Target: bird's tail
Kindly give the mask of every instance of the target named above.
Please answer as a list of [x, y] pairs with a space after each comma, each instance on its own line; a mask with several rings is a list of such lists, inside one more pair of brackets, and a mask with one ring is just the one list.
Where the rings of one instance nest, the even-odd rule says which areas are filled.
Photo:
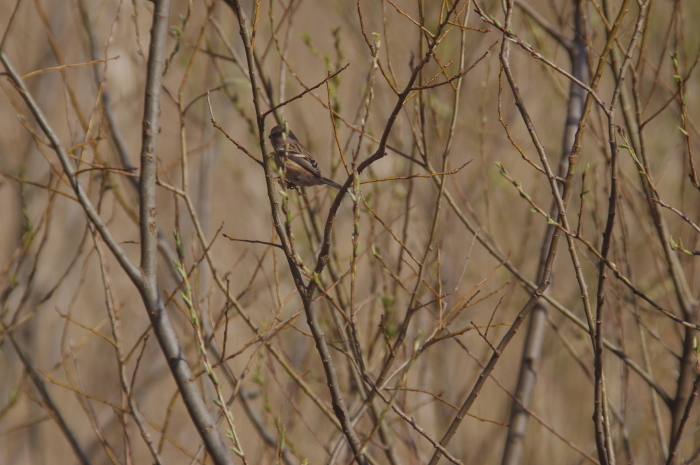
[[340, 190], [342, 186], [336, 183], [335, 182], [324, 177], [322, 177], [320, 178], [323, 183], [328, 185], [338, 190]]

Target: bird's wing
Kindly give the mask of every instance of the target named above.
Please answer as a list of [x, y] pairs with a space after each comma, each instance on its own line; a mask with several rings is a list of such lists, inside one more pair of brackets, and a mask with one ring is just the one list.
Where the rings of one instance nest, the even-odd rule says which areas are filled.
[[287, 156], [294, 162], [301, 166], [303, 168], [317, 177], [321, 177], [320, 169], [316, 161], [312, 158], [303, 153], [296, 151], [291, 150], [287, 152]]

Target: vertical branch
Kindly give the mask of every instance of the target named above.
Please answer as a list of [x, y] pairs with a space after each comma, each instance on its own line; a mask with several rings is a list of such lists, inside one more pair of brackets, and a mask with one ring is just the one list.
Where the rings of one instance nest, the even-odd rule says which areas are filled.
[[[536, 380], [537, 366], [541, 356], [541, 349], [544, 338], [549, 304], [545, 301], [538, 301], [531, 314], [522, 355], [517, 387], [512, 400], [509, 427], [502, 461], [502, 465], [514, 465], [520, 463], [523, 449], [529, 416], [527, 409], [530, 406]], [[568, 170], [568, 155], [572, 147], [578, 124], [582, 115], [584, 89], [572, 82], [570, 86], [566, 121], [558, 171], [558, 177], [565, 177]], [[584, 8], [582, 2], [577, 0], [574, 15], [574, 37], [568, 49], [573, 77], [583, 82], [589, 74], [586, 60], [583, 21]], [[538, 277], [542, 276], [547, 259], [549, 241], [553, 233], [554, 225], [548, 225], [542, 242], [538, 272]], [[558, 211], [556, 203], [553, 199], [549, 214], [554, 218]]]
[[[264, 161], [263, 167], [265, 172], [266, 185], [273, 223], [289, 266], [296, 287], [301, 297], [307, 319], [307, 323], [311, 330], [320, 358], [322, 362], [333, 404], [333, 410], [340, 423], [358, 465], [364, 465], [367, 461], [363, 453], [360, 440], [352, 425], [340, 387], [336, 371], [324, 336], [313, 308], [312, 299], [315, 288], [311, 286], [315, 281], [311, 280], [308, 289], [305, 285], [283, 225], [282, 217], [280, 213], [272, 174], [271, 159], [267, 155], [265, 148], [264, 130], [265, 126], [259, 98], [258, 78], [254, 58], [254, 53], [248, 32], [247, 19], [243, 11], [239, 0], [225, 0], [234, 11], [239, 21], [239, 31], [245, 50], [252, 93], [252, 98], [255, 109], [258, 128], [258, 135], [261, 151]], [[344, 190], [337, 195], [334, 205], [339, 205]]]
[[185, 359], [170, 320], [162, 305], [157, 286], [157, 248], [158, 230], [156, 220], [156, 180], [157, 160], [160, 125], [160, 98], [163, 72], [165, 65], [165, 48], [167, 39], [169, 8], [169, 0], [158, 0], [155, 5], [148, 61], [145, 97], [141, 154], [140, 193], [141, 271], [143, 275], [143, 286], [139, 289], [147, 308], [155, 334], [164, 353], [182, 396], [183, 401], [201, 436], [209, 453], [216, 464], [231, 464], [232, 460], [228, 450], [223, 441], [192, 376], [191, 371]]
[[[582, 147], [581, 142], [585, 126], [592, 106], [593, 95], [589, 93], [587, 97], [569, 158], [569, 166], [562, 194], [559, 193], [556, 177], [550, 167], [546, 155], [524, 103], [510, 67], [509, 48], [509, 39], [502, 42], [501, 61], [502, 68], [511, 87], [515, 101], [545, 170], [561, 221], [565, 229], [570, 230], [566, 214], [566, 207], [572, 188], [572, 184], [579, 153]], [[441, 445], [445, 446], [451, 439], [479, 393], [489, 375], [499, 360], [505, 348], [512, 339], [522, 323], [549, 285], [558, 243], [561, 235], [561, 229], [557, 228], [553, 231], [544, 268], [538, 286], [528, 302], [519, 313], [511, 327], [502, 339], [488, 363], [482, 372], [469, 395], [441, 441]], [[573, 242], [573, 238], [567, 235], [567, 240], [589, 321], [589, 328], [593, 327], [587, 293], [587, 288]], [[600, 80], [605, 62], [613, 44], [613, 39], [620, 25], [619, 21], [611, 32], [600, 60], [591, 87], [595, 91]], [[511, 34], [510, 29], [513, 10], [513, 0], [507, 3], [505, 24], [502, 30], [506, 35]], [[440, 455], [436, 450], [429, 465], [435, 465]], [[480, 6], [475, 2], [477, 9], [483, 20], [487, 18]]]
[[162, 76], [165, 63], [165, 47], [167, 39], [168, 19], [170, 4], [169, 0], [158, 0], [155, 5], [148, 60], [142, 133], [142, 145], [140, 157], [141, 170], [140, 175], [140, 204], [141, 270], [143, 274], [145, 295], [143, 299], [148, 299], [153, 305], [148, 307], [154, 308], [158, 298], [156, 276], [157, 258], [156, 254], [157, 240], [156, 207], [156, 178], [158, 146], [160, 127], [160, 99]]
[[[515, 335], [524, 320], [529, 314], [550, 284], [550, 279], [559, 241], [561, 236], [561, 230], [557, 228], [553, 231], [546, 259], [538, 285], [528, 301], [518, 314], [512, 324], [495, 349], [489, 361], [480, 374], [472, 389], [440, 441], [440, 445], [444, 447], [448, 444], [457, 431], [462, 421], [480, 393], [484, 384], [500, 359], [503, 352]], [[511, 86], [516, 103], [540, 156], [547, 173], [552, 191], [555, 198], [559, 215], [564, 216], [566, 200], [571, 189], [571, 183], [573, 172], [573, 167], [570, 168], [570, 172], [566, 182], [563, 197], [559, 194], [554, 175], [549, 167], [542, 147], [535, 132], [534, 127], [528, 115], [524, 104], [521, 99], [519, 90], [513, 79], [512, 73], [510, 69], [510, 52], [508, 40], [503, 40], [500, 57], [502, 68]], [[512, 21], [513, 7], [513, 0], [507, 2], [506, 16], [504, 30], [508, 30]], [[436, 465], [441, 455], [440, 451], [436, 449], [428, 465]], [[475, 2], [478, 12], [482, 13], [480, 6]], [[571, 165], [576, 165], [574, 161]]]
[[[605, 296], [605, 283], [607, 275], [607, 268], [605, 264], [611, 245], [618, 198], [618, 149], [614, 127], [614, 117], [616, 106], [616, 100], [619, 95], [623, 79], [621, 74], [618, 79], [608, 116], [608, 134], [611, 153], [610, 174], [610, 193], [607, 219], [604, 233], [601, 253], [602, 257], [599, 262], [596, 319], [594, 346], [594, 413], [595, 435], [598, 454], [601, 465], [611, 464], [615, 463], [614, 449], [609, 427], [606, 393], [603, 369], [604, 355], [603, 345], [604, 329], [604, 313], [603, 308]], [[615, 23], [619, 25], [627, 11], [627, 6], [625, 2], [621, 7]], [[634, 47], [634, 38], [632, 44], [630, 48]], [[620, 73], [625, 73], [623, 67]]]
[[[685, 320], [695, 324], [698, 320], [698, 300], [691, 289], [679, 258], [669, 242], [670, 233], [669, 226], [663, 215], [653, 186], [654, 179], [647, 151], [647, 143], [649, 131], [645, 131], [646, 126], [655, 116], [645, 119], [645, 111], [654, 94], [654, 90], [658, 83], [662, 65], [660, 61], [647, 102], [642, 101], [641, 80], [645, 55], [649, 52], [644, 48], [647, 26], [643, 40], [642, 47], [637, 66], [640, 71], [632, 73], [633, 83], [631, 98], [623, 87], [621, 94], [621, 109], [634, 151], [639, 157], [643, 170], [639, 170], [640, 183], [644, 193], [646, 206], [649, 211], [655, 232], [665, 260], [665, 269], [673, 284], [676, 300]], [[676, 384], [676, 396], [670, 401], [671, 420], [669, 442], [677, 436], [684, 411], [691, 394], [696, 360], [693, 345], [697, 332], [689, 328], [684, 328], [682, 355], [679, 362], [679, 374]], [[669, 38], [678, 14], [674, 10], [680, 6], [675, 4], [661, 56], [659, 60], [662, 60], [669, 47]], [[618, 73], [620, 59], [613, 53], [613, 70]], [[653, 5], [649, 2], [648, 9]]]
[[[605, 283], [607, 276], [607, 268], [606, 263], [612, 242], [613, 230], [617, 211], [618, 193], [618, 156], [619, 148], [616, 140], [617, 128], [614, 122], [614, 118], [626, 71], [638, 38], [643, 28], [647, 3], [641, 5], [633, 36], [616, 80], [616, 86], [610, 104], [608, 115], [608, 141], [611, 155], [610, 170], [610, 194], [608, 208], [608, 212], [601, 251], [601, 258], [599, 262], [596, 320], [596, 327], [594, 347], [595, 381], [595, 401], [594, 416], [596, 440], [599, 457], [601, 464], [615, 464], [614, 449], [610, 424], [603, 369], [604, 313], [603, 309], [605, 297]], [[612, 29], [614, 31], [616, 25], [620, 25], [627, 11], [628, 3], [624, 1], [618, 14]]]

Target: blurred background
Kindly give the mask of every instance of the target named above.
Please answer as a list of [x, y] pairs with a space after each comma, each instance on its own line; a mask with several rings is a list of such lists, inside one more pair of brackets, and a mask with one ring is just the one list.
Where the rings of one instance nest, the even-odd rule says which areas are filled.
[[[366, 396], [348, 340], [351, 314], [367, 371], [376, 380], [413, 302], [405, 341], [397, 351], [384, 394], [431, 436], [440, 440], [501, 339], [533, 293], [523, 280], [538, 283], [538, 268], [553, 192], [501, 66], [503, 3], [483, 0], [484, 19], [463, 1], [440, 30], [444, 37], [416, 83], [443, 84], [411, 95], [389, 131], [387, 155], [361, 173], [361, 197], [345, 195], [334, 223], [330, 262], [320, 279], [331, 299], [317, 291], [315, 306], [352, 415]], [[161, 110], [157, 208], [160, 233], [159, 286], [185, 355], [213, 413], [219, 414], [175, 270], [175, 230], [180, 234], [197, 313], [227, 361], [217, 369], [248, 463], [327, 463], [343, 436], [334, 423], [326, 380], [284, 253], [268, 244], [233, 241], [229, 238], [277, 243], [263, 169], [228, 139], [233, 139], [259, 161], [270, 146], [260, 147], [247, 64], [235, 14], [226, 2], [172, 1]], [[663, 463], [667, 458], [680, 416], [672, 409], [679, 387], [688, 391], [697, 375], [688, 364], [698, 316], [698, 188], [691, 179], [698, 160], [698, 1], [582, 2], [583, 29], [575, 28], [576, 1], [532, 1], [513, 7], [509, 62], [522, 98], [553, 171], [572, 148], [565, 136], [571, 83], [570, 43], [581, 30], [587, 66], [582, 82], [590, 84], [615, 17], [626, 8], [612, 53], [603, 66], [597, 96], [609, 108], [622, 59], [635, 38], [615, 115], [619, 194], [609, 257], [638, 293], [607, 269], [604, 336], [617, 351], [604, 351], [604, 364], [613, 444], [618, 463]], [[103, 242], [93, 235], [56, 156], [9, 77], [0, 75], [0, 312], [0, 463], [80, 463], [45, 400], [50, 396], [82, 450], [93, 463], [145, 463], [154, 460], [131, 417], [122, 375], [164, 463], [209, 463], [151, 329], [140, 295]], [[401, 92], [453, 4], [449, 1], [285, 1], [242, 2], [252, 31], [263, 111], [321, 84], [265, 118], [265, 131], [284, 120], [317, 161], [324, 175], [342, 184], [354, 164], [374, 154]], [[78, 169], [80, 182], [132, 262], [139, 264], [138, 173], [147, 62], [153, 7], [148, 1], [27, 0], [0, 2], [1, 50], [17, 69]], [[579, 464], [597, 460], [594, 424], [593, 348], [590, 335], [571, 319], [587, 320], [567, 241], [562, 237], [548, 294], [557, 304], [546, 308], [532, 400], [520, 463]], [[611, 184], [611, 148], [607, 114], [594, 101], [582, 138], [567, 211], [577, 253], [594, 311]], [[498, 463], [503, 459], [528, 320], [504, 352], [447, 449], [463, 462]], [[383, 426], [380, 435], [370, 414], [355, 425], [373, 463], [427, 464], [436, 449], [406, 421], [376, 398], [374, 404]], [[335, 191], [326, 186], [284, 191], [280, 184], [299, 260], [311, 270]], [[692, 463], [700, 448], [698, 406], [688, 416], [675, 463]], [[650, 200], [640, 168], [627, 147], [638, 143], [661, 204]], [[658, 311], [643, 296], [690, 325], [690, 329]], [[344, 449], [334, 463], [350, 463], [351, 455]], [[660, 220], [670, 237], [660, 237]], [[113, 298], [113, 319], [106, 310]]]

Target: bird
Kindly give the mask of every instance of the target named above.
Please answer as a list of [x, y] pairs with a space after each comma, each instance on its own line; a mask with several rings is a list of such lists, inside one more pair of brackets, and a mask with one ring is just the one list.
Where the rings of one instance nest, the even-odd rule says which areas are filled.
[[339, 190], [342, 189], [340, 185], [322, 176], [319, 166], [308, 151], [300, 142], [291, 130], [287, 129], [280, 125], [276, 125], [270, 132], [269, 137], [273, 147], [275, 160], [277, 167], [281, 170], [288, 187], [305, 187], [325, 184]]

